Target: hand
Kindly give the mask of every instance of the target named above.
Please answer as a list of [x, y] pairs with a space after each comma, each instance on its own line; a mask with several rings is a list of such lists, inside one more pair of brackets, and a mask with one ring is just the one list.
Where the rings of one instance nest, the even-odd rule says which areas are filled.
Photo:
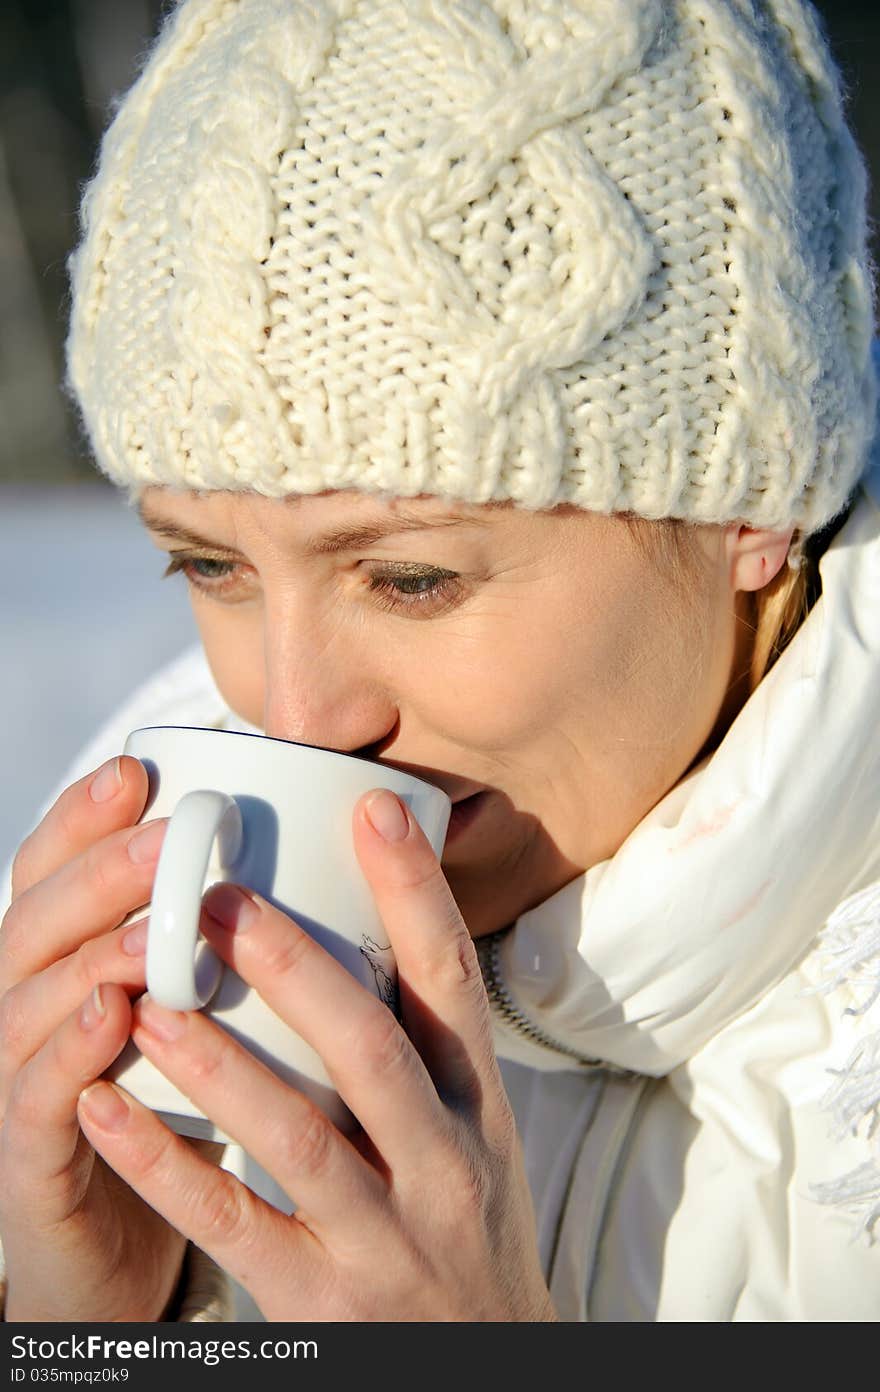
[[[512, 1114], [492, 1048], [488, 1006], [474, 948], [436, 858], [417, 824], [390, 793], [361, 799], [354, 816], [355, 847], [398, 960], [403, 1025], [289, 918], [254, 894], [229, 885], [215, 886], [205, 897], [202, 929], [216, 950], [321, 1056], [336, 1087], [363, 1127], [353, 1140], [343, 1136], [310, 1101], [284, 1084], [203, 1013], [167, 1011], [145, 997], [135, 1006], [133, 1036], [143, 1053], [270, 1174], [298, 1206], [292, 1217], [281, 1213], [191, 1150], [149, 1111], [114, 1085], [103, 1083], [85, 1093], [80, 1105], [81, 1126], [108, 1164], [172, 1225], [202, 1248], [247, 1289], [267, 1319], [299, 1321], [540, 1321], [556, 1319], [540, 1269], [531, 1204]], [[379, 824], [382, 811], [397, 813], [404, 839], [383, 839], [369, 818], [368, 805]]]
[[105, 1166], [80, 1132], [77, 1117], [78, 1094], [110, 1065], [128, 1039], [131, 1014], [130, 997], [144, 991], [145, 924], [118, 927], [129, 913], [148, 902], [165, 823], [134, 826], [146, 803], [149, 780], [140, 761], [123, 756], [68, 788], [20, 849], [13, 869], [13, 900], [0, 929], [0, 1224], [8, 1277], [6, 1320], [156, 1320], [174, 1292], [182, 1261], [185, 1240]]

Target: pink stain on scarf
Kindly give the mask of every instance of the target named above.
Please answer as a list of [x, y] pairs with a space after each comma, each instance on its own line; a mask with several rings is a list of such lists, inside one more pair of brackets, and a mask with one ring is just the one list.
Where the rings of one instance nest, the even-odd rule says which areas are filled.
[[685, 839], [670, 847], [670, 851], [679, 852], [704, 839], [718, 834], [726, 828], [739, 805], [739, 801], [717, 809], [713, 816], [699, 823], [689, 834]]

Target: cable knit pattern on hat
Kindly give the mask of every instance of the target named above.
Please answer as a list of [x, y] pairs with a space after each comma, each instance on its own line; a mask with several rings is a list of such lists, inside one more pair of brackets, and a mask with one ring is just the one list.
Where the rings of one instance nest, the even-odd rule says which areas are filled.
[[349, 488], [397, 496], [433, 494], [473, 503], [507, 499], [530, 509], [566, 504], [602, 511], [816, 530], [842, 509], [863, 469], [873, 433], [876, 389], [870, 357], [872, 293], [866, 257], [865, 170], [844, 121], [838, 83], [813, 12], [798, 0], [302, 0], [184, 0], [174, 12], [109, 131], [83, 206], [83, 242], [74, 257], [69, 372], [102, 470], [134, 493], [153, 483], [192, 489], [251, 489], [273, 497]]

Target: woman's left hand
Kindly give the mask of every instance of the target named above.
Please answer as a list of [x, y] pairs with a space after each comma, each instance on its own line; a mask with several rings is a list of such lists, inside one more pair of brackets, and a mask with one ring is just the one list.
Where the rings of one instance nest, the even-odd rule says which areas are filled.
[[185, 1094], [256, 1159], [298, 1207], [292, 1216], [281, 1213], [203, 1157], [121, 1089], [105, 1081], [91, 1087], [79, 1103], [80, 1124], [95, 1149], [142, 1198], [244, 1286], [268, 1321], [551, 1321], [556, 1319], [540, 1268], [533, 1212], [514, 1121], [494, 1054], [487, 1001], [474, 947], [436, 857], [414, 819], [407, 812], [403, 839], [385, 839], [375, 827], [402, 805], [390, 794], [369, 794], [358, 803], [354, 818], [355, 847], [398, 961], [402, 1022], [284, 914], [248, 891], [218, 885], [206, 894], [202, 928], [216, 950], [321, 1056], [338, 1091], [363, 1127], [352, 1139], [342, 1135], [316, 1106], [281, 1081], [204, 1014], [170, 1012], [144, 997], [135, 1009], [132, 1035], [139, 1049]]

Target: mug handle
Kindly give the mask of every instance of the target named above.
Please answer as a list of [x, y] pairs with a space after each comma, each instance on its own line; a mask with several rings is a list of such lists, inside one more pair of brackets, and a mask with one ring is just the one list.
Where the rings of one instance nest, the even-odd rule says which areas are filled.
[[196, 790], [183, 795], [171, 816], [161, 850], [152, 893], [146, 953], [146, 980], [148, 992], [159, 1004], [174, 1010], [196, 1010], [208, 1003], [219, 985], [224, 965], [204, 941], [197, 962], [196, 957], [203, 886], [214, 840], [219, 837], [219, 857], [222, 868], [229, 869], [241, 850], [242, 822], [239, 806], [231, 796], [215, 790]]

